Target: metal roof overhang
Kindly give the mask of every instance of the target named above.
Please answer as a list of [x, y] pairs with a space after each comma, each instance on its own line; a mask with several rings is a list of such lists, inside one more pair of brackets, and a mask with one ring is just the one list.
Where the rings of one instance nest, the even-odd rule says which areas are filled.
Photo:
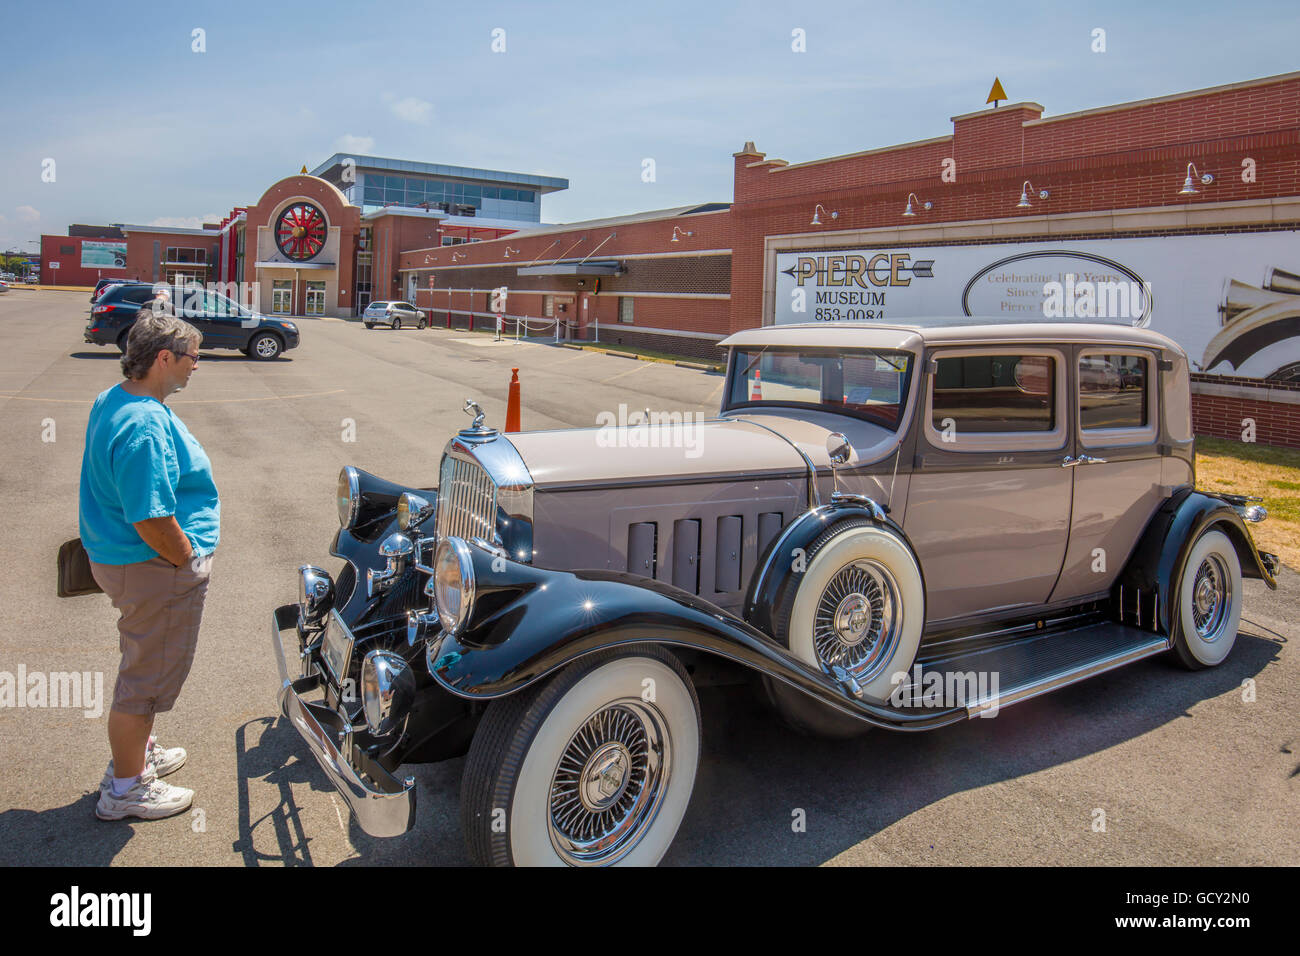
[[622, 265], [616, 261], [594, 261], [596, 262], [548, 264], [533, 266], [522, 266], [517, 269], [517, 275], [568, 276], [587, 276], [591, 277], [612, 276], [618, 275]]

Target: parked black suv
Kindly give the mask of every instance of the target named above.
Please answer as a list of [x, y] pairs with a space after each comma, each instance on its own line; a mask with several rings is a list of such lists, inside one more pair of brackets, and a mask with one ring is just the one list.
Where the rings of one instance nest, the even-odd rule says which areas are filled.
[[[242, 351], [254, 358], [264, 360], [274, 359], [284, 351], [299, 346], [299, 330], [294, 323], [256, 313], [215, 292], [202, 291], [173, 298], [176, 314], [197, 328], [203, 334], [201, 349], [229, 348]], [[139, 310], [155, 298], [155, 287], [150, 283], [130, 282], [108, 287], [92, 307], [84, 338], [87, 343], [101, 345], [116, 344], [124, 353], [127, 336]]]
[[91, 303], [96, 302], [103, 292], [105, 288], [111, 285], [116, 285], [139, 282], [136, 280], [131, 280], [119, 277], [120, 278], [100, 278], [97, 282], [90, 298]]

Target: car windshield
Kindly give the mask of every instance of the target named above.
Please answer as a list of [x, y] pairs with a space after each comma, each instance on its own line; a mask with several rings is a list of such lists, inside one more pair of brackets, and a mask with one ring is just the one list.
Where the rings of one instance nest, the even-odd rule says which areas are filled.
[[811, 407], [861, 418], [896, 431], [908, 395], [913, 359], [912, 353], [897, 351], [790, 349], [767, 348], [751, 350], [736, 349], [731, 367], [727, 409], [773, 406]]

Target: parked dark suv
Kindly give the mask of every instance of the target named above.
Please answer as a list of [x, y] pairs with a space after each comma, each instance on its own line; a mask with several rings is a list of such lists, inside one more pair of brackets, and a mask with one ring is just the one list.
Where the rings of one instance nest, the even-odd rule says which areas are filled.
[[[223, 348], [240, 350], [254, 358], [264, 360], [274, 359], [284, 351], [299, 346], [299, 330], [294, 323], [256, 313], [215, 292], [202, 290], [184, 297], [174, 296], [177, 315], [196, 327], [203, 335], [201, 349]], [[90, 320], [85, 330], [84, 342], [100, 345], [116, 344], [124, 353], [127, 336], [139, 310], [155, 298], [155, 287], [150, 283], [130, 282], [108, 287], [92, 307]]]

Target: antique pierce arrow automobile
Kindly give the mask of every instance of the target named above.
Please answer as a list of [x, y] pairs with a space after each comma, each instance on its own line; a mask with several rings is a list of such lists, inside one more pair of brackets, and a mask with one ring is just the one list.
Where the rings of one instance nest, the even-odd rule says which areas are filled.
[[[1277, 557], [1258, 551], [1246, 524], [1266, 516], [1249, 498], [1195, 491], [1188, 360], [1176, 343], [1148, 330], [1095, 324], [978, 324], [951, 320], [913, 326], [823, 324], [758, 328], [730, 336], [727, 378], [719, 417], [504, 435], [484, 425], [482, 412], [444, 447], [437, 489], [400, 485], [346, 466], [339, 478], [338, 575], [301, 567], [299, 601], [274, 611], [273, 637], [282, 683], [279, 703], [367, 834], [397, 836], [414, 825], [415, 786], [399, 765], [466, 754], [460, 822], [472, 860], [486, 864], [653, 864], [665, 854], [686, 812], [702, 747], [696, 683], [748, 678], [785, 721], [802, 732], [844, 737], [872, 728], [913, 731], [941, 728], [1159, 653], [1191, 670], [1222, 664], [1236, 640], [1245, 576], [1274, 587]], [[281, 632], [295, 634], [300, 673], [288, 674]]]

